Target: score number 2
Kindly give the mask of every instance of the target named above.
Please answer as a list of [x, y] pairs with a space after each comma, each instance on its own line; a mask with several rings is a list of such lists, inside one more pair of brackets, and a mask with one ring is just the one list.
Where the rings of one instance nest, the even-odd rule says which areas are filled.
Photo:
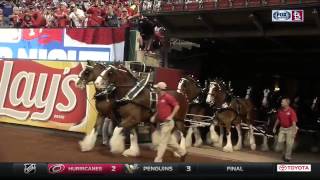
[[111, 172], [116, 172], [116, 166], [112, 165], [111, 168]]

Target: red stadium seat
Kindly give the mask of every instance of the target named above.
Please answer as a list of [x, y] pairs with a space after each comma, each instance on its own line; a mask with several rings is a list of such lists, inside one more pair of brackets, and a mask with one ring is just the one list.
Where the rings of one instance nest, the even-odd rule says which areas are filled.
[[248, 7], [258, 7], [262, 6], [261, 0], [248, 0]]
[[203, 4], [203, 9], [206, 10], [214, 9], [215, 7], [215, 2], [211, 1], [213, 0], [207, 0], [209, 1], [204, 1]]
[[304, 1], [302, 0], [287, 0], [286, 3], [287, 4], [299, 4]]
[[284, 4], [280, 1], [282, 0], [268, 0], [267, 3], [267, 5], [279, 5]]
[[193, 2], [188, 4], [184, 7], [187, 8], [184, 10], [191, 11], [198, 11], [199, 9], [199, 3], [195, 2]]
[[174, 7], [174, 11], [183, 11], [184, 9], [184, 4], [182, 4], [178, 3], [180, 4], [175, 4]]
[[170, 3], [165, 3], [167, 4], [163, 4], [161, 11], [166, 12], [171, 12], [172, 10], [172, 6], [174, 6]]
[[233, 0], [233, 2], [232, 7], [235, 8], [240, 8], [245, 7], [245, 0]]
[[221, 9], [229, 8], [230, 7], [229, 4], [229, 0], [220, 0], [218, 4], [218, 8]]

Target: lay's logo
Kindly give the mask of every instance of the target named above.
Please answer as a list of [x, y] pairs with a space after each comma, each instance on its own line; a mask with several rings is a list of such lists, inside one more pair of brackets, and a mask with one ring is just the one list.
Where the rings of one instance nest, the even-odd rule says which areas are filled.
[[125, 28], [120, 28], [116, 29], [110, 28], [91, 28], [51, 29], [41, 28], [33, 29], [0, 29], [0, 58], [23, 59], [59, 60], [73, 60], [84, 61], [88, 60], [99, 61], [123, 61], [125, 37]]

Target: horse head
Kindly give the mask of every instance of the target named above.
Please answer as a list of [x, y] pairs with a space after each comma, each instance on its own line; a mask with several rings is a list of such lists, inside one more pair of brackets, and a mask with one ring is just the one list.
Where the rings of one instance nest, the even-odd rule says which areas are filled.
[[105, 89], [109, 86], [113, 86], [117, 87], [122, 86], [131, 87], [129, 86], [134, 86], [137, 81], [137, 79], [126, 69], [120, 68], [114, 67], [116, 66], [109, 65], [109, 67], [100, 73], [100, 74], [95, 81], [95, 84], [96, 88], [101, 89]]
[[181, 93], [185, 93], [190, 101], [191, 101], [200, 95], [201, 91], [201, 87], [198, 81], [193, 78], [193, 76], [188, 75], [188, 76], [181, 78], [178, 85], [177, 91]]
[[209, 89], [208, 94], [206, 100], [206, 102], [210, 104], [210, 105], [221, 106], [222, 106], [223, 103], [225, 103], [228, 94], [228, 89], [226, 85], [223, 81], [219, 79], [214, 79], [216, 80], [211, 81], [209, 85]]
[[78, 80], [76, 84], [78, 88], [84, 89], [87, 84], [91, 82], [94, 82], [100, 74], [106, 67], [104, 64], [88, 62], [88, 63], [83, 70], [79, 73]]

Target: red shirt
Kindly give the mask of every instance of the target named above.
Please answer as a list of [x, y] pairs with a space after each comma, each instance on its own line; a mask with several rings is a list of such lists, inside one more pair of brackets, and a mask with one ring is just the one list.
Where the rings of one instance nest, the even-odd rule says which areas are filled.
[[280, 126], [284, 128], [288, 128], [291, 127], [294, 121], [297, 122], [297, 117], [295, 111], [290, 107], [286, 110], [282, 109], [278, 110], [277, 117], [279, 120]]
[[58, 27], [67, 27], [69, 22], [68, 21], [68, 12], [65, 8], [65, 10], [57, 9], [54, 15], [57, 20], [57, 23]]
[[44, 27], [46, 25], [46, 21], [41, 12], [40, 11], [37, 11], [33, 12], [31, 20], [32, 22], [33, 27], [37, 28], [42, 27]]
[[175, 106], [179, 104], [178, 103], [175, 98], [171, 95], [167, 93], [166, 93], [158, 98], [157, 111], [157, 118], [161, 121], [166, 121], [168, 116], [170, 116]]
[[87, 13], [91, 15], [88, 17], [88, 21], [87, 26], [99, 26], [103, 25], [104, 19], [101, 15], [102, 14], [102, 10], [98, 7], [93, 6], [88, 9]]

